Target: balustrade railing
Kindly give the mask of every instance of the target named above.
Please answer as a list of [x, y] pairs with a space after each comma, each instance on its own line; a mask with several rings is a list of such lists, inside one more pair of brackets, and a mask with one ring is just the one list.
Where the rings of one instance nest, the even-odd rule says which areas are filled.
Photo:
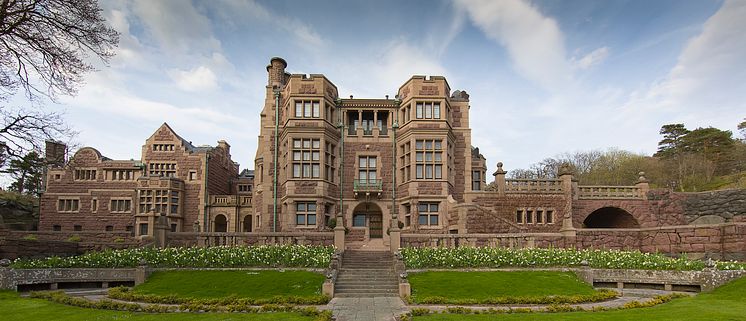
[[532, 192], [555, 193], [562, 193], [562, 181], [557, 179], [507, 179], [505, 182], [505, 189], [506, 193], [525, 193]]
[[635, 186], [578, 186], [578, 197], [581, 199], [643, 199], [645, 196], [640, 188]]

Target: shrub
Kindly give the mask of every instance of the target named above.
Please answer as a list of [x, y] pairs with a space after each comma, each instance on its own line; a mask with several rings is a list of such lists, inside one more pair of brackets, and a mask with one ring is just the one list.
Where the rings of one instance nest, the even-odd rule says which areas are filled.
[[125, 239], [120, 237], [116, 238], [112, 241], [115, 243], [124, 243], [125, 241]]
[[82, 238], [78, 235], [72, 235], [66, 240], [69, 242], [81, 242], [82, 240]]
[[37, 236], [32, 234], [28, 234], [26, 235], [21, 239], [26, 240], [34, 241], [38, 240]]

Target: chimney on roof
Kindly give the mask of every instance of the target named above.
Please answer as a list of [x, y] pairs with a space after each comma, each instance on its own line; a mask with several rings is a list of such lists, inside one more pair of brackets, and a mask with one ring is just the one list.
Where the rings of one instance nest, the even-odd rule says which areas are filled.
[[66, 162], [66, 152], [67, 148], [66, 144], [52, 140], [47, 140], [45, 143], [45, 160], [48, 165], [54, 167], [62, 167]]
[[287, 62], [282, 58], [278, 57], [274, 57], [270, 59], [270, 63], [267, 67], [268, 77], [268, 86], [280, 88], [284, 86], [285, 80], [285, 69], [287, 66]]
[[223, 148], [229, 155], [230, 151], [230, 145], [224, 140], [219, 140], [218, 143], [218, 147]]

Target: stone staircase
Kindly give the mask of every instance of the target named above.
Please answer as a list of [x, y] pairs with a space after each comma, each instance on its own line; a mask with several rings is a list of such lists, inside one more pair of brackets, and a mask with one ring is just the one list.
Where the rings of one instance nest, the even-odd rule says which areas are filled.
[[393, 267], [393, 255], [388, 251], [375, 251], [347, 250], [343, 255], [342, 264], [335, 285], [335, 297], [398, 297], [398, 279]]

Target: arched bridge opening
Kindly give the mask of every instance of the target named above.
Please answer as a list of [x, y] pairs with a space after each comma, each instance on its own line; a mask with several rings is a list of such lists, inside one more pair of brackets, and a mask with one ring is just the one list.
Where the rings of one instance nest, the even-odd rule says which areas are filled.
[[623, 209], [616, 207], [604, 207], [596, 210], [586, 217], [583, 223], [584, 228], [638, 228], [639, 224], [633, 215]]

